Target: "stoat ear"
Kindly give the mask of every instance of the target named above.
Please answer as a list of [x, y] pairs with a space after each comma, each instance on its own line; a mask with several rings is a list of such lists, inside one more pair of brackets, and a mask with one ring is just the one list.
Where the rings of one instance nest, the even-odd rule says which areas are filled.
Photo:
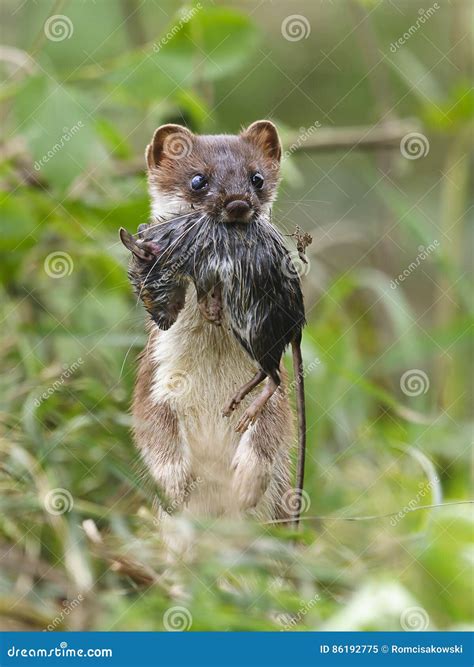
[[175, 124], [167, 124], [159, 127], [154, 134], [151, 143], [147, 146], [145, 154], [147, 163], [149, 169], [157, 168], [165, 155], [173, 159], [178, 159], [186, 157], [191, 153], [193, 145], [194, 136], [190, 130], [183, 126]]
[[276, 127], [271, 121], [265, 120], [261, 120], [253, 123], [246, 129], [241, 134], [242, 137], [254, 143], [259, 146], [266, 156], [274, 160], [280, 161], [282, 149], [278, 133]]

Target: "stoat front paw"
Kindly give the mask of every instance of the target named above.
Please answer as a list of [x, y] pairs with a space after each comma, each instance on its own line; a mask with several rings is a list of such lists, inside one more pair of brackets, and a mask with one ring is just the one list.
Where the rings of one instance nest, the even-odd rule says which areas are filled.
[[237, 449], [232, 463], [233, 475], [233, 489], [236, 497], [239, 503], [240, 509], [245, 510], [253, 508], [258, 504], [267, 489], [271, 475], [271, 467], [269, 463], [262, 458], [258, 456], [252, 448], [245, 446]]
[[184, 459], [176, 462], [172, 462], [160, 465], [154, 472], [154, 477], [164, 496], [162, 504], [163, 509], [168, 513], [172, 513], [184, 504], [187, 500], [193, 479], [190, 470], [190, 466], [188, 461]]

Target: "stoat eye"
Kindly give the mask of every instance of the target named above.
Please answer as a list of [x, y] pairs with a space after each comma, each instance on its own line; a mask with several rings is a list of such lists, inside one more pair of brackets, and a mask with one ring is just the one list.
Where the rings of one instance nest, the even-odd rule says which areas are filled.
[[201, 190], [207, 186], [208, 184], [208, 179], [202, 174], [196, 174], [191, 180], [191, 188], [196, 191]]
[[258, 171], [251, 176], [251, 182], [255, 189], [260, 190], [263, 188], [264, 182], [264, 178]]

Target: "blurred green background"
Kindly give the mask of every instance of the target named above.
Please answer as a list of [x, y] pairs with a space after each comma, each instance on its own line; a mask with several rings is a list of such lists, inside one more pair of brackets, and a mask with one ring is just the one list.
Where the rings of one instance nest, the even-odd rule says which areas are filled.
[[[2, 123], [6, 137], [1, 146], [1, 337], [0, 616], [3, 629], [159, 630], [173, 624], [190, 630], [431, 629], [467, 628], [472, 621], [473, 505], [456, 503], [471, 498], [472, 349], [467, 338], [472, 314], [472, 153], [474, 98], [472, 88], [472, 3], [439, 1], [421, 9], [416, 2], [380, 2], [373, 0], [179, 3], [148, 0], [3, 1], [1, 12]], [[286, 152], [274, 223], [291, 232], [297, 224], [313, 234], [308, 269], [302, 268], [309, 323], [304, 338], [309, 429], [305, 513], [298, 537], [287, 527], [213, 521], [181, 526], [193, 535], [194, 551], [170, 568], [152, 517], [153, 488], [131, 443], [129, 408], [138, 353], [145, 342], [143, 309], [133, 298], [126, 274], [127, 256], [116, 235], [122, 225], [133, 231], [149, 214], [142, 153], [155, 128], [163, 122], [183, 122], [197, 132], [233, 132], [258, 118], [271, 118], [279, 127]], [[451, 503], [431, 510], [420, 506]]]

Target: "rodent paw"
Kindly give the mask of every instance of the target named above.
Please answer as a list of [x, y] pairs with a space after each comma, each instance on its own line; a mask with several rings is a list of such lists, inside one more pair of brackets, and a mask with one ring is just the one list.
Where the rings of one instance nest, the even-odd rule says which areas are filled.
[[222, 413], [224, 417], [229, 417], [233, 411], [237, 408], [240, 403], [240, 399], [236, 396], [234, 396], [225, 406]]
[[256, 421], [262, 409], [258, 409], [251, 405], [245, 410], [245, 411], [239, 420], [235, 428], [235, 431], [242, 434]]

